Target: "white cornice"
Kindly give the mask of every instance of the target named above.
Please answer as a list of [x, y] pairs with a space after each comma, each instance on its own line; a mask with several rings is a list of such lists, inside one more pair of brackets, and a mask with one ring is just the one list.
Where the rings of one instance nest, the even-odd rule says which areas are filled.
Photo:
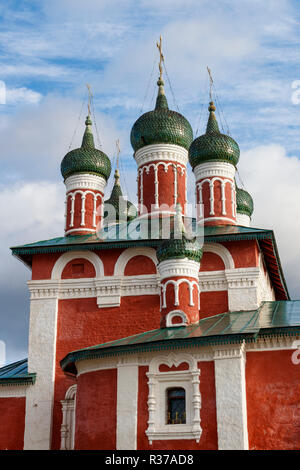
[[184, 148], [180, 146], [173, 144], [152, 144], [144, 147], [135, 152], [134, 157], [137, 163], [138, 167], [148, 163], [156, 161], [160, 161], [175, 162], [186, 166], [188, 162], [188, 151]]
[[66, 190], [67, 193], [76, 189], [89, 189], [99, 191], [104, 195], [104, 191], [106, 184], [106, 180], [102, 176], [93, 174], [82, 173], [72, 175], [65, 180]]
[[178, 276], [183, 277], [187, 277], [198, 278], [199, 272], [200, 263], [186, 258], [183, 259], [174, 259], [163, 261], [159, 263], [158, 268], [160, 275], [161, 282], [164, 279]]
[[234, 179], [236, 169], [232, 164], [225, 162], [216, 162], [210, 161], [212, 162], [207, 162], [197, 165], [194, 169], [195, 178], [197, 182], [204, 178], [212, 178], [218, 176], [224, 178], [228, 178], [232, 180]]
[[25, 397], [29, 386], [29, 384], [27, 385], [0, 385], [0, 399], [2, 398]]

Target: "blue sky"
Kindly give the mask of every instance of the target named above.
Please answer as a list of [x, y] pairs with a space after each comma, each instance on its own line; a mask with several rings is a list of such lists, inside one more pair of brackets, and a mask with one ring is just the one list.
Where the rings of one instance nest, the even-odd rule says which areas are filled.
[[[31, 273], [9, 254], [9, 246], [63, 235], [64, 188], [59, 169], [60, 162], [72, 142], [72, 147], [79, 145], [83, 130], [85, 107], [78, 124], [83, 99], [86, 95], [86, 83], [90, 84], [93, 91], [97, 125], [103, 150], [113, 159], [116, 139], [121, 141], [122, 183], [130, 199], [135, 200], [136, 168], [129, 139], [131, 127], [139, 115], [153, 107], [156, 89], [158, 55], [155, 44], [161, 33], [167, 71], [172, 87], [165, 76], [166, 91], [170, 107], [176, 110], [176, 104], [195, 130], [203, 131], [207, 117], [208, 89], [207, 65], [212, 69], [217, 97], [221, 105], [218, 109], [220, 124], [228, 128], [241, 147], [239, 171], [246, 188], [252, 193], [255, 203], [254, 226], [274, 228], [292, 298], [300, 298], [299, 276], [300, 249], [295, 242], [300, 234], [299, 188], [300, 168], [300, 82], [299, 52], [300, 40], [300, 6], [298, 0], [222, 0], [215, 2], [203, 0], [139, 0], [90, 0], [12, 1], [0, 2], [0, 78], [6, 85], [6, 104], [0, 104], [0, 134], [1, 144], [0, 205], [4, 219], [1, 244], [0, 290], [1, 300], [0, 334], [7, 343], [9, 360], [19, 359], [26, 355], [29, 304], [26, 283]], [[189, 174], [189, 195], [193, 198], [193, 174]]]

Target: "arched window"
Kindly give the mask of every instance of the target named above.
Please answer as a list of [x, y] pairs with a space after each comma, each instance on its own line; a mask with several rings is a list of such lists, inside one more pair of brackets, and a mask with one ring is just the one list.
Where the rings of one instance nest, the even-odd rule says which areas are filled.
[[184, 388], [179, 387], [177, 388], [170, 388], [166, 390], [167, 394], [167, 415], [166, 424], [186, 424], [186, 396]]

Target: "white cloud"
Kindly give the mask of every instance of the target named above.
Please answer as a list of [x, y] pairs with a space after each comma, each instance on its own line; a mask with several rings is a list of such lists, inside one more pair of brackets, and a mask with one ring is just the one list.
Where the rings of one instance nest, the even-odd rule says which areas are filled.
[[300, 297], [300, 272], [299, 268], [300, 258], [300, 246], [298, 242], [300, 238], [300, 160], [295, 157], [289, 157], [283, 147], [278, 145], [267, 145], [253, 148], [242, 153], [239, 165], [239, 169], [246, 188], [254, 198], [254, 211], [252, 225], [261, 228], [274, 229], [281, 260], [288, 284], [292, 296]]
[[33, 90], [29, 89], [25, 87], [20, 87], [22, 88], [10, 88], [6, 89], [6, 103], [9, 104], [38, 104], [42, 97], [43, 96], [39, 93]]

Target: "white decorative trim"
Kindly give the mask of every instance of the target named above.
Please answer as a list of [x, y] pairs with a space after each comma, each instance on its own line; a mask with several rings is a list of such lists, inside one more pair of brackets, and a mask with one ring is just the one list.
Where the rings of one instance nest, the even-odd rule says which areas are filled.
[[138, 403], [138, 384], [139, 380], [138, 365], [130, 363], [123, 363], [120, 361], [118, 365], [117, 372], [117, 418], [116, 441], [116, 450], [137, 450], [137, 425]]
[[171, 284], [172, 285], [174, 286], [174, 291], [175, 295], [174, 302], [174, 306], [179, 306], [179, 288], [181, 284], [187, 284], [189, 289], [189, 304], [190, 306], [194, 306], [193, 295], [194, 290], [194, 286], [196, 286], [198, 294], [198, 307], [200, 310], [200, 298], [199, 283], [196, 281], [192, 281], [188, 279], [181, 278], [176, 280], [171, 279], [167, 280], [167, 282], [163, 284], [161, 284], [161, 293], [162, 299], [161, 304], [161, 308], [165, 308], [167, 307], [166, 300], [166, 294], [167, 286]]
[[179, 276], [190, 277], [197, 279], [199, 274], [200, 263], [186, 258], [183, 259], [176, 259], [166, 260], [159, 263], [158, 268], [160, 276], [161, 281], [166, 278]]
[[25, 397], [29, 386], [31, 386], [28, 384], [26, 385], [0, 385], [0, 400], [3, 398]]
[[106, 180], [102, 176], [93, 174], [82, 173], [72, 175], [65, 180], [66, 192], [72, 191], [78, 189], [88, 189], [92, 190], [99, 191], [103, 194], [106, 186]]
[[[187, 318], [185, 313], [183, 311], [179, 310], [175, 310], [170, 312], [166, 315], [166, 327], [173, 327], [186, 326], [187, 322]], [[172, 321], [174, 317], [178, 317], [179, 316], [180, 317], [182, 321], [180, 323], [176, 323], [174, 325]]]
[[154, 248], [146, 247], [138, 247], [134, 248], [128, 248], [122, 252], [117, 261], [115, 265], [114, 272], [114, 276], [124, 275], [124, 272], [127, 264], [133, 257], [142, 255], [147, 257], [151, 259], [155, 265], [156, 267], [157, 263], [156, 251]]
[[[200, 371], [197, 367], [197, 362], [194, 356], [184, 353], [172, 354], [154, 357], [149, 364], [148, 381], [149, 390], [148, 401], [149, 418], [146, 433], [151, 445], [153, 440], [188, 439], [194, 439], [199, 442], [202, 431], [200, 423], [200, 418], [201, 398], [199, 386], [199, 381]], [[166, 411], [166, 392], [168, 388], [180, 386], [185, 389], [186, 397], [186, 424], [175, 424], [169, 425], [165, 423]], [[190, 369], [179, 371], [159, 372], [159, 364], [165, 364], [171, 368], [174, 364], [177, 368], [183, 362], [188, 363]]]
[[61, 400], [62, 408], [62, 415], [63, 415], [61, 427], [61, 450], [73, 450], [75, 441], [75, 424], [76, 398], [77, 384], [70, 386], [65, 395], [65, 399]]
[[[78, 189], [73, 192], [67, 193], [66, 200], [66, 204], [68, 204], [68, 198], [71, 197], [70, 222], [70, 227], [73, 227], [74, 225], [75, 203], [76, 195], [79, 194], [81, 195], [81, 221], [80, 226], [85, 226], [85, 216], [86, 208], [85, 210], [86, 202], [86, 195], [91, 194], [93, 198], [93, 226], [96, 227], [97, 203], [97, 198], [100, 198], [100, 206], [103, 200], [103, 194], [97, 193], [90, 190], [80, 190]], [[75, 231], [79, 231], [82, 229], [78, 228], [76, 229], [71, 229], [66, 231], [66, 235]], [[93, 232], [95, 230], [88, 228], [84, 230]]]
[[143, 147], [135, 152], [134, 157], [137, 163], [138, 167], [151, 162], [158, 161], [176, 162], [186, 166], [188, 162], [188, 151], [182, 147], [174, 144], [154, 144]]
[[90, 251], [73, 251], [71, 252], [67, 252], [60, 256], [54, 265], [51, 275], [51, 279], [60, 279], [63, 271], [66, 265], [72, 260], [82, 258], [88, 261], [95, 267], [96, 277], [104, 276], [104, 268], [103, 263], [99, 256], [97, 256], [94, 252]]
[[222, 216], [218, 217], [217, 216], [215, 217], [209, 217], [201, 219], [201, 223], [205, 224], [206, 222], [215, 221], [224, 221], [228, 222], [232, 225], [236, 225], [236, 220], [234, 218], [220, 217]]
[[36, 373], [36, 381], [34, 385], [28, 388], [26, 395], [26, 412], [25, 419], [24, 450], [49, 450], [51, 446], [52, 414], [53, 410], [55, 373], [56, 363], [57, 310], [58, 304], [57, 299], [53, 298], [44, 299], [32, 299], [30, 303], [29, 351], [28, 358], [28, 373]]
[[216, 402], [217, 412], [218, 450], [248, 450], [247, 413], [245, 367], [245, 346], [243, 344], [237, 347], [223, 347], [220, 349], [216, 348], [214, 357], [215, 369]]
[[249, 216], [245, 214], [242, 214], [237, 212], [236, 217], [236, 221], [237, 225], [249, 227], [251, 224], [251, 220]]
[[217, 177], [228, 178], [234, 180], [236, 170], [234, 166], [227, 162], [215, 162], [207, 162], [197, 165], [194, 169], [195, 178], [196, 182], [203, 178], [208, 178]]
[[222, 260], [225, 266], [225, 269], [234, 269], [234, 261], [232, 256], [230, 252], [226, 247], [221, 244], [215, 243], [208, 243], [203, 245], [203, 252], [210, 252], [215, 254], [219, 256]]
[[79, 232], [91, 232], [95, 233], [95, 229], [85, 228], [75, 228], [77, 229], [72, 229], [65, 232], [65, 235], [69, 235], [70, 233]]
[[44, 299], [55, 298], [62, 299], [97, 298], [97, 304], [99, 308], [120, 306], [121, 297], [126, 296], [134, 296], [159, 295], [159, 277], [155, 274], [153, 275], [125, 276], [112, 276], [89, 278], [53, 280], [41, 280], [27, 281], [31, 295], [31, 299]]

